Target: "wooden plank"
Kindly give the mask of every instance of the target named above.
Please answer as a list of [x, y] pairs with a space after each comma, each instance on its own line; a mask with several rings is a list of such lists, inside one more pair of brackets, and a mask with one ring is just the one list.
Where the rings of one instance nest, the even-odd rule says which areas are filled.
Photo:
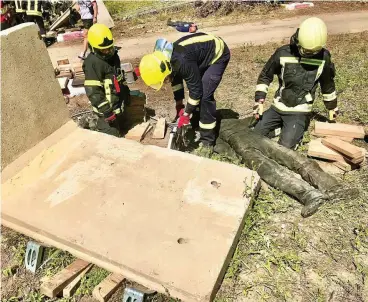
[[337, 152], [327, 147], [322, 144], [321, 139], [315, 139], [317, 140], [312, 140], [309, 145], [308, 154], [310, 156], [325, 159], [336, 161], [339, 160], [344, 160], [343, 156]]
[[65, 89], [67, 87], [68, 79], [69, 81], [68, 77], [60, 77], [62, 78], [57, 78], [58, 81], [61, 88], [61, 89]]
[[157, 139], [163, 139], [165, 137], [166, 123], [166, 119], [164, 118], [159, 118], [159, 120], [157, 121], [155, 129], [153, 133], [152, 138]]
[[345, 142], [339, 139], [331, 138], [322, 138], [322, 143], [326, 146], [334, 150], [339, 152], [348, 157], [353, 159], [358, 158], [363, 156], [361, 148], [358, 147], [351, 144], [347, 142]]
[[336, 138], [347, 142], [351, 142], [355, 139], [352, 137], [347, 137], [339, 136], [323, 135], [316, 134], [314, 130], [313, 132], [312, 130], [311, 135], [324, 138]]
[[63, 290], [63, 297], [68, 298], [72, 297], [75, 292], [80, 284], [81, 281], [84, 276], [90, 271], [93, 266], [93, 264], [89, 264], [80, 274], [76, 276], [76, 278], [69, 283]]
[[97, 300], [101, 302], [104, 302], [108, 300], [114, 293], [125, 279], [125, 277], [119, 274], [113, 273], [107, 277], [99, 284], [95, 287], [92, 293], [93, 297]]
[[63, 65], [69, 65], [70, 63], [68, 58], [64, 58], [64, 59], [57, 60], [57, 64], [58, 66]]
[[149, 122], [144, 122], [146, 123], [142, 123], [136, 126], [128, 132], [125, 136], [126, 139], [136, 140], [137, 141], [141, 141], [141, 140], [143, 136], [150, 124]]
[[361, 126], [352, 125], [340, 123], [331, 123], [317, 122], [316, 120], [315, 125], [315, 130], [314, 130], [317, 135], [326, 135], [339, 136], [357, 138], [364, 138], [365, 135], [364, 128]]
[[350, 162], [345, 159], [344, 160], [334, 161], [333, 164], [338, 167], [344, 171], [348, 172], [349, 171], [359, 168], [359, 165], [354, 164]]
[[45, 295], [50, 298], [56, 297], [73, 278], [86, 268], [89, 264], [88, 262], [78, 259], [71, 264], [51, 278], [46, 282], [42, 284], [40, 289], [41, 293]]

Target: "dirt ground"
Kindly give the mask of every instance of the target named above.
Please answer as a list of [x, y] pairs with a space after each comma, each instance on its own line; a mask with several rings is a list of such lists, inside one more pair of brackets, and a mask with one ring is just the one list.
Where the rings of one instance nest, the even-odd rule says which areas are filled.
[[[368, 301], [368, 165], [358, 170], [336, 175], [343, 180], [346, 188], [358, 188], [359, 194], [339, 202], [326, 204], [318, 213], [307, 219], [300, 218], [300, 205], [286, 194], [264, 185], [247, 219], [240, 241], [215, 301], [262, 301], [343, 302], [347, 301], [362, 302]], [[368, 128], [368, 31], [357, 34], [348, 34], [329, 37], [328, 45], [337, 69], [336, 82], [341, 114], [338, 121], [363, 125], [368, 132]], [[24, 257], [26, 244], [29, 239], [6, 228], [1, 227], [1, 301], [51, 301], [39, 293], [40, 280], [46, 276], [51, 276], [73, 261], [73, 257], [68, 253], [52, 248], [47, 249], [47, 263], [34, 275], [24, 270]], [[229, 109], [244, 117], [250, 115], [252, 110], [255, 82], [261, 69], [271, 54], [282, 43], [270, 43], [262, 46], [253, 46], [249, 45], [232, 50], [232, 58], [216, 95], [219, 109]], [[153, 115], [166, 117], [168, 121], [173, 119], [175, 114], [171, 88], [165, 85], [157, 94], [145, 86], [139, 80], [133, 87], [147, 93], [147, 106]], [[107, 276], [108, 272], [96, 267], [83, 278], [80, 288], [72, 299], [56, 299], [52, 301], [93, 301], [91, 294], [94, 287]], [[85, 96], [69, 99], [68, 107], [72, 115], [91, 109]], [[367, 9], [366, 5], [358, 4], [317, 3], [329, 11], [334, 10]], [[314, 106], [314, 113], [323, 115], [327, 114], [320, 95]], [[305, 145], [298, 151], [305, 154], [313, 126], [313, 121], [304, 139]], [[165, 147], [166, 142], [153, 140], [148, 136], [144, 143], [159, 145]], [[153, 301], [174, 301], [163, 295], [156, 295]], [[367, 142], [355, 139], [354, 143], [368, 150]], [[121, 301], [122, 287], [110, 301]], [[268, 106], [276, 87], [274, 83], [269, 91]], [[242, 164], [234, 159], [225, 159], [235, 164]], [[213, 155], [213, 159], [225, 160]], [[280, 15], [274, 17], [280, 18], [284, 12], [280, 11]], [[128, 23], [121, 23], [122, 29]], [[142, 27], [140, 33], [145, 32]]]
[[333, 13], [368, 10], [368, 3], [355, 1], [347, 2], [338, 1], [322, 2], [315, 2], [315, 7], [311, 8], [298, 9], [293, 11], [289, 11], [280, 6], [270, 5], [233, 5], [229, 8], [228, 1], [224, 1], [222, 7], [205, 17], [201, 17], [198, 12], [199, 8], [194, 8], [193, 3], [175, 10], [161, 10], [156, 13], [153, 13], [125, 21], [119, 20], [125, 16], [116, 11], [113, 15], [115, 22], [115, 26], [113, 29], [114, 36], [118, 38], [131, 37], [135, 37], [149, 33], [164, 33], [168, 32], [172, 29], [166, 25], [168, 19], [189, 21], [194, 22], [201, 28], [222, 25], [236, 24], [259, 21], [264, 21], [266, 24], [268, 20], [290, 18], [298, 16], [328, 13]]

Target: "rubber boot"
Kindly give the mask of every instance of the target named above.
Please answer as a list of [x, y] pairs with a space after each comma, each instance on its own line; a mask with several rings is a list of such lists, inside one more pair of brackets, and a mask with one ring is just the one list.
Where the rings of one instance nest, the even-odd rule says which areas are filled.
[[327, 197], [319, 191], [317, 190], [312, 190], [314, 191], [309, 191], [303, 198], [304, 202], [304, 206], [301, 211], [301, 215], [304, 219], [311, 216], [318, 211], [319, 208], [324, 204], [327, 199]]

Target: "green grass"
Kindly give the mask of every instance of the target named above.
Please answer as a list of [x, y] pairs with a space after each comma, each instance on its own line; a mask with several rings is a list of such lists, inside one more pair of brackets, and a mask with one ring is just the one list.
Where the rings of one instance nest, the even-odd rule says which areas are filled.
[[140, 12], [144, 10], [157, 8], [162, 7], [166, 4], [159, 1], [103, 1], [106, 6], [109, 12], [112, 16], [114, 18], [120, 17], [124, 17], [129, 15], [133, 15], [138, 12]]

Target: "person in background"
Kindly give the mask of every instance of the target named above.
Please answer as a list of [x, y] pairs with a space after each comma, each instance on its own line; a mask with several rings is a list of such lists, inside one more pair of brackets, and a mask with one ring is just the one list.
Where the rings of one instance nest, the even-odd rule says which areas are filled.
[[17, 26], [19, 24], [20, 24], [24, 23], [26, 18], [26, 12], [27, 2], [25, 1], [20, 0], [16, 0], [14, 1], [15, 11], [15, 18]]
[[29, 22], [33, 22], [37, 24], [39, 28], [41, 36], [45, 38], [46, 31], [43, 18], [42, 17], [42, 9], [45, 2], [41, 1], [33, 0], [27, 0], [26, 7], [26, 21]]
[[86, 54], [88, 47], [88, 31], [92, 26], [93, 24], [97, 23], [98, 8], [96, 0], [78, 0], [77, 5], [77, 9], [80, 13], [84, 28], [83, 35], [84, 35], [83, 50], [78, 57], [83, 60], [85, 59]]

